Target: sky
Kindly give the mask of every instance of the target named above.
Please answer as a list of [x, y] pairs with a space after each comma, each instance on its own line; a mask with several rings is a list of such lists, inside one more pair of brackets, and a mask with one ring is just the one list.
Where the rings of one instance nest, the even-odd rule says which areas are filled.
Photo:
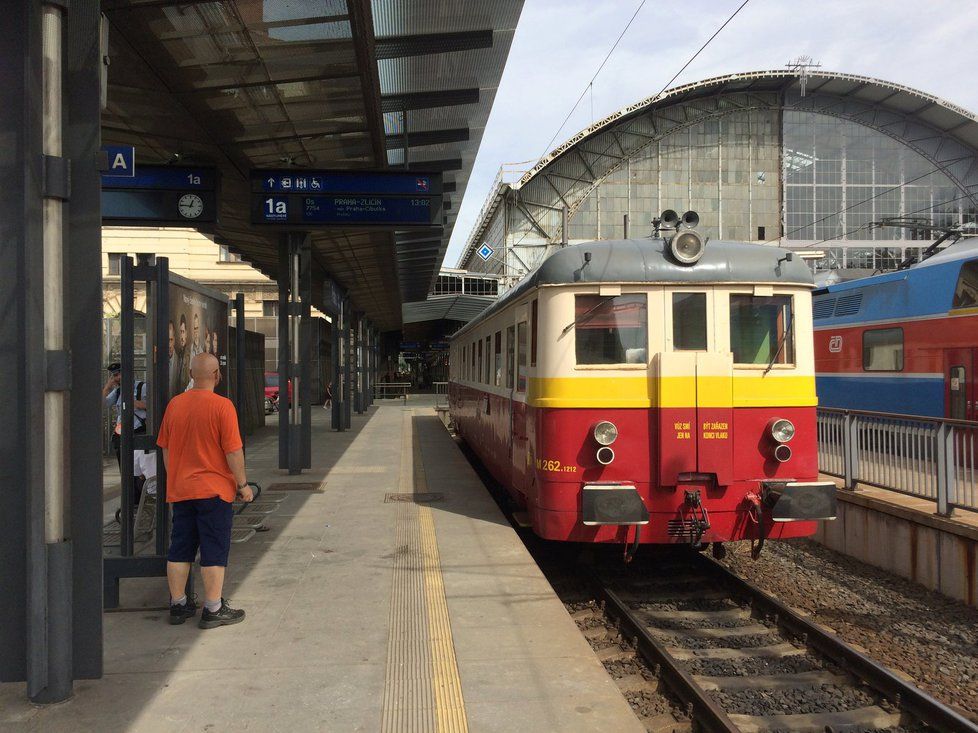
[[[743, 1], [739, 0], [686, 0], [682, 3], [647, 0], [589, 91], [549, 148], [548, 144], [642, 0], [526, 0], [478, 155], [464, 197], [444, 264], [454, 268], [501, 164], [528, 161], [526, 168], [548, 151], [590, 124], [628, 105], [657, 93]], [[671, 86], [731, 73], [782, 68], [801, 55], [810, 56], [826, 70], [864, 75], [915, 88], [972, 111], [978, 111], [978, 86], [974, 79], [978, 61], [978, 4], [972, 0], [751, 0]]]

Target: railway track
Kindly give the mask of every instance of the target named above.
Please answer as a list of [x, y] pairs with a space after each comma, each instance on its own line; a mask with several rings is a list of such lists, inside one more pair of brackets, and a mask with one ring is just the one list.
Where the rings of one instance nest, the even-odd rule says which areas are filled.
[[696, 555], [651, 576], [634, 574], [605, 564], [591, 578], [605, 613], [615, 620], [621, 636], [630, 642], [664, 684], [685, 707], [695, 730], [752, 733], [782, 731], [822, 733], [826, 731], [964, 731], [978, 733], [978, 726], [874, 661], [821, 626], [706, 557]]

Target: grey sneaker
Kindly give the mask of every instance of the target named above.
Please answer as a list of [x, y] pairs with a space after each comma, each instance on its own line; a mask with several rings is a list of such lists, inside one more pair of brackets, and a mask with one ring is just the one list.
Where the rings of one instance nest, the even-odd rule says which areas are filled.
[[198, 626], [202, 629], [215, 628], [220, 626], [237, 624], [244, 620], [245, 612], [239, 609], [234, 609], [229, 606], [225, 598], [221, 598], [221, 608], [215, 612], [211, 612], [204, 605]]
[[196, 598], [188, 596], [185, 604], [171, 604], [169, 612], [169, 624], [174, 625], [183, 624], [186, 620], [195, 616], [197, 609]]

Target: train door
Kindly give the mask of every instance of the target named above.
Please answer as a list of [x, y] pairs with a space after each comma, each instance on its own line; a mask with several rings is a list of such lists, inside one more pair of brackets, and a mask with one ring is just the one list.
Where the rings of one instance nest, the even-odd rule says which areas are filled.
[[952, 419], [969, 420], [978, 420], [978, 390], [976, 368], [978, 368], [978, 349], [959, 348], [945, 350], [945, 394], [946, 416]]

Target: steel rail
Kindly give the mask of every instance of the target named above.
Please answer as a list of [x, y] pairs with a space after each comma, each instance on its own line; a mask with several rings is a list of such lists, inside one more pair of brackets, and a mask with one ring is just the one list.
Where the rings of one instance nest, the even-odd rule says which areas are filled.
[[858, 678], [922, 722], [945, 733], [978, 733], [976, 724], [858, 651], [836, 635], [803, 616], [771, 595], [753, 585], [713, 559], [700, 555], [700, 562], [708, 566], [737, 592], [751, 600], [752, 609], [774, 617], [777, 626], [790, 635], [803, 639], [806, 644], [833, 661], [850, 674]]
[[595, 576], [593, 581], [605, 605], [605, 611], [611, 614], [620, 624], [620, 630], [626, 638], [635, 640], [636, 648], [649, 664], [658, 670], [658, 675], [675, 695], [687, 706], [687, 713], [699, 726], [693, 728], [709, 733], [737, 733], [739, 729], [712, 697], [697, 684], [689, 673], [682, 668], [659, 641], [655, 639], [620, 598]]

